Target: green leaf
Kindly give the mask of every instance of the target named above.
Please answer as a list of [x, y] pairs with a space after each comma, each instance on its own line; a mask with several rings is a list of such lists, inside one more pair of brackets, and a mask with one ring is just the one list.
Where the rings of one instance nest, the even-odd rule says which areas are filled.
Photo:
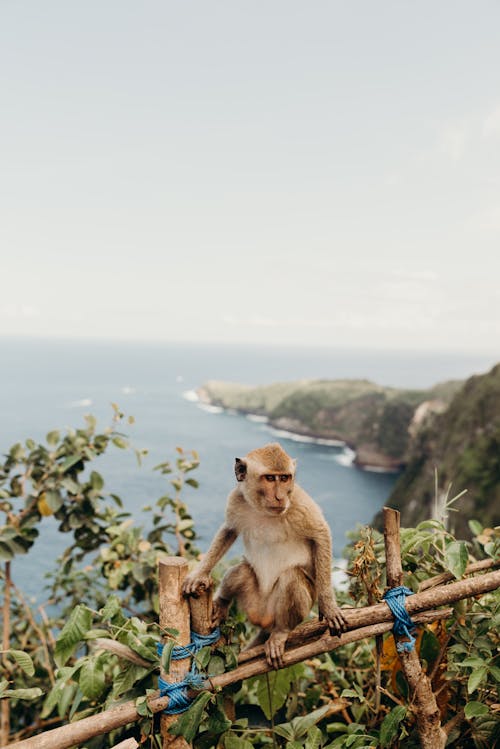
[[54, 657], [58, 666], [63, 666], [72, 654], [76, 647], [83, 639], [86, 633], [91, 629], [92, 617], [90, 610], [85, 605], [79, 604], [72, 612], [69, 619], [62, 629], [58, 639], [57, 639]]
[[476, 657], [468, 657], [460, 661], [458, 665], [468, 667], [478, 668], [482, 667], [486, 665], [483, 659]]
[[121, 669], [119, 673], [115, 675], [113, 682], [113, 696], [119, 696], [124, 694], [132, 688], [136, 682], [143, 678], [147, 674], [147, 669], [144, 668], [135, 664], [131, 663]]
[[465, 716], [467, 720], [471, 720], [473, 718], [485, 715], [489, 712], [488, 706], [483, 703], [476, 701], [472, 701], [467, 703], [464, 710]]
[[217, 704], [215, 708], [210, 711], [209, 719], [208, 719], [206, 727], [209, 732], [218, 736], [226, 732], [231, 727], [232, 723], [226, 716], [223, 707], [223, 699], [221, 693], [217, 697]]
[[136, 700], [135, 705], [138, 714], [144, 717], [148, 716], [150, 714], [150, 710], [147, 701], [147, 696], [141, 696]]
[[394, 708], [391, 712], [387, 714], [382, 722], [380, 730], [380, 747], [383, 749], [389, 748], [397, 736], [399, 729], [399, 725], [406, 716], [407, 712], [407, 707], [399, 705]]
[[104, 481], [101, 475], [97, 471], [92, 471], [90, 475], [90, 481], [91, 485], [94, 490], [99, 491], [104, 487]]
[[77, 454], [75, 454], [68, 456], [63, 462], [61, 466], [61, 467], [64, 472], [68, 470], [82, 460], [81, 455]]
[[182, 714], [179, 718], [169, 729], [169, 733], [176, 735], [182, 735], [188, 744], [192, 742], [197, 732], [203, 716], [203, 712], [208, 702], [212, 699], [212, 695], [208, 692], [201, 692], [188, 710]]
[[476, 520], [469, 520], [468, 523], [469, 527], [471, 531], [474, 536], [477, 536], [481, 534], [483, 530], [483, 526]]
[[33, 700], [40, 697], [44, 694], [41, 689], [37, 687], [33, 688], [21, 689], [9, 689], [3, 692], [2, 696], [5, 697], [15, 698], [25, 700]]
[[211, 646], [205, 646], [199, 650], [195, 657], [197, 665], [199, 670], [205, 670], [209, 663], [212, 656], [212, 651]]
[[314, 726], [309, 729], [305, 744], [305, 749], [319, 749], [322, 742], [322, 731], [316, 726]]
[[45, 501], [50, 509], [55, 513], [59, 510], [63, 503], [62, 497], [58, 491], [54, 490], [47, 490], [45, 494]]
[[257, 677], [256, 681], [257, 685], [257, 697], [259, 704], [268, 720], [282, 707], [289, 693], [291, 684], [295, 677], [295, 673], [293, 668], [286, 668]]
[[0, 542], [0, 559], [4, 559], [8, 561], [12, 560], [14, 556], [13, 552], [8, 544], [1, 541]]
[[58, 702], [58, 715], [62, 720], [68, 711], [70, 703], [71, 703], [78, 688], [76, 684], [72, 683], [73, 684], [67, 684], [63, 689]]
[[97, 699], [102, 693], [105, 686], [105, 676], [103, 670], [103, 662], [99, 659], [87, 658], [80, 670], [78, 679], [80, 688], [84, 695], [90, 699]]
[[497, 682], [500, 682], [500, 667], [496, 666], [492, 665], [494, 666], [489, 666], [489, 671], [490, 673], [494, 678]]
[[49, 445], [54, 446], [59, 442], [60, 436], [60, 432], [57, 430], [53, 430], [46, 435], [46, 440]]
[[234, 733], [229, 732], [224, 736], [223, 741], [225, 749], [253, 749], [253, 744], [249, 741], [234, 734]]
[[100, 638], [108, 638], [110, 634], [108, 630], [102, 629], [92, 629], [85, 633], [84, 638], [86, 641], [95, 639]]
[[470, 694], [476, 690], [479, 685], [485, 678], [487, 674], [487, 666], [483, 666], [478, 668], [471, 673], [469, 677], [467, 686], [468, 694]]
[[111, 620], [121, 609], [121, 605], [120, 600], [115, 596], [113, 595], [109, 597], [107, 602], [104, 607], [99, 611], [104, 621]]
[[440, 644], [438, 639], [434, 633], [429, 630], [425, 629], [423, 633], [420, 648], [420, 657], [426, 661], [428, 665], [432, 666], [440, 652]]
[[325, 705], [304, 716], [294, 718], [291, 722], [294, 732], [294, 739], [300, 739], [307, 735], [312, 727], [325, 717], [330, 710], [330, 705]]
[[448, 544], [445, 551], [446, 565], [452, 574], [458, 579], [463, 576], [468, 560], [467, 544], [462, 541], [453, 541]]
[[165, 673], [168, 673], [170, 670], [170, 666], [173, 648], [175, 647], [175, 642], [172, 640], [168, 640], [163, 644], [163, 648], [161, 658], [161, 666]]
[[35, 672], [34, 664], [31, 658], [28, 654], [24, 652], [19, 650], [10, 649], [7, 651], [7, 655], [11, 656], [28, 676], [33, 676]]
[[123, 438], [119, 436], [115, 436], [112, 440], [113, 444], [120, 449], [125, 449], [129, 447], [128, 441]]
[[207, 672], [209, 676], [214, 676], [223, 674], [225, 671], [225, 660], [220, 656], [216, 655], [211, 657], [207, 668]]

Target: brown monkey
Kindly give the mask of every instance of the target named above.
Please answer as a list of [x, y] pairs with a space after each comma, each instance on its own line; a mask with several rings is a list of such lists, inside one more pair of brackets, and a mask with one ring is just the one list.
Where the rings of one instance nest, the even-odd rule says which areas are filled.
[[320, 618], [325, 618], [332, 634], [340, 633], [346, 626], [344, 615], [337, 604], [331, 582], [332, 551], [330, 530], [318, 505], [294, 481], [296, 464], [278, 443], [274, 443], [249, 452], [244, 459], [236, 458], [235, 471], [238, 484], [228, 497], [225, 520], [198, 568], [185, 579], [184, 594], [195, 594], [198, 590], [210, 586], [210, 572], [239, 535], [243, 537], [245, 552], [243, 561], [230, 569], [223, 578], [214, 600], [214, 622], [225, 619], [231, 599], [236, 598], [252, 623], [261, 626], [261, 631], [252, 644], [265, 641], [266, 660], [276, 668], [281, 667], [286, 640], [290, 631], [305, 618], [317, 599]]

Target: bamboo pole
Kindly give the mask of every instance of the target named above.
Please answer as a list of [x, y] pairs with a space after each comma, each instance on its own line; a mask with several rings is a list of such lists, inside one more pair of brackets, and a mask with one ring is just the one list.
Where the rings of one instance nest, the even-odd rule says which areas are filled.
[[[161, 629], [173, 628], [180, 632], [176, 638], [178, 645], [188, 645], [190, 641], [190, 614], [188, 604], [182, 593], [182, 585], [188, 571], [188, 564], [185, 559], [178, 557], [168, 557], [159, 561], [159, 623]], [[177, 715], [168, 715], [162, 714], [160, 721], [160, 728], [163, 744], [163, 749], [188, 749], [189, 745], [182, 736], [174, 736], [169, 733], [169, 728], [177, 719]], [[160, 677], [169, 682], [178, 682], [184, 679], [190, 667], [190, 658], [183, 658], [182, 660], [171, 660], [169, 672], [165, 673], [160, 668]], [[165, 643], [168, 638], [164, 638]]]
[[[302, 646], [284, 651], [285, 666], [334, 649], [348, 643], [387, 632], [392, 629], [393, 616], [384, 602], [370, 607], [346, 610], [346, 619], [351, 630], [336, 638], [325, 634], [325, 627], [317, 622], [306, 623], [292, 633], [294, 637], [297, 630], [302, 631]], [[111, 731], [121, 726], [137, 721], [140, 717], [135, 708], [135, 703], [131, 701], [68, 725], [62, 726], [10, 745], [8, 749], [69, 749], [94, 737]], [[437, 587], [407, 598], [407, 610], [416, 622], [430, 621], [451, 616], [451, 611], [435, 612], [427, 616], [419, 613], [434, 607], [445, 605], [473, 596], [484, 594], [500, 587], [500, 570], [477, 577]], [[250, 659], [251, 651], [244, 654], [247, 662], [240, 661], [241, 665], [228, 673], [213, 677], [207, 688], [218, 688], [245, 678], [272, 670], [263, 656], [257, 653]], [[157, 692], [149, 698], [148, 703], [153, 713], [161, 711], [168, 705], [168, 697], [161, 698]], [[361, 626], [360, 622], [368, 626]]]
[[[412, 695], [413, 706], [417, 719], [417, 728], [422, 749], [444, 749], [447, 737], [441, 726], [440, 713], [429, 678], [423, 671], [417, 652], [414, 648], [409, 652], [398, 652], [398, 656]], [[386, 555], [387, 580], [388, 586], [392, 588], [402, 585], [403, 577], [400, 550], [400, 512], [384, 506], [384, 535]], [[395, 636], [396, 642], [402, 642], [403, 638]]]
[[[500, 571], [494, 571], [483, 575], [462, 580], [446, 585], [437, 586], [424, 592], [419, 592], [406, 599], [406, 607], [410, 616], [436, 607], [450, 604], [469, 597], [484, 594], [500, 587]], [[361, 608], [343, 609], [347, 624], [347, 629], [351, 630], [385, 621], [393, 621], [392, 613], [385, 602]], [[291, 632], [287, 642], [287, 648], [316, 638], [324, 633], [327, 628], [326, 623], [315, 619], [298, 626]], [[239, 663], [254, 659], [264, 653], [264, 646], [260, 645], [240, 653]]]

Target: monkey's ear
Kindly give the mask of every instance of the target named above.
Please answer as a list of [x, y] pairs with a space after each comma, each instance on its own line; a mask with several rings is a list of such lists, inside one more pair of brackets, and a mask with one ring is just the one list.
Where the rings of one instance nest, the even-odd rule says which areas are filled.
[[239, 482], [243, 481], [246, 477], [247, 471], [247, 466], [245, 461], [239, 458], [236, 458], [234, 467], [236, 479]]

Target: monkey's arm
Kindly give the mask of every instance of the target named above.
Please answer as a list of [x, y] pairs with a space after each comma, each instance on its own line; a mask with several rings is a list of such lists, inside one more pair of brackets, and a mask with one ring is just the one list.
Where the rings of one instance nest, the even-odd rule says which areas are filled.
[[315, 570], [315, 579], [318, 602], [319, 617], [326, 620], [331, 634], [339, 634], [346, 629], [346, 621], [343, 613], [337, 603], [331, 580], [332, 549], [330, 532], [326, 525], [316, 531], [315, 537], [312, 539]]
[[216, 534], [206, 554], [196, 570], [187, 576], [184, 582], [183, 591], [186, 594], [196, 594], [199, 589], [208, 589], [211, 582], [210, 574], [213, 568], [235, 541], [238, 534], [235, 529], [224, 523]]

